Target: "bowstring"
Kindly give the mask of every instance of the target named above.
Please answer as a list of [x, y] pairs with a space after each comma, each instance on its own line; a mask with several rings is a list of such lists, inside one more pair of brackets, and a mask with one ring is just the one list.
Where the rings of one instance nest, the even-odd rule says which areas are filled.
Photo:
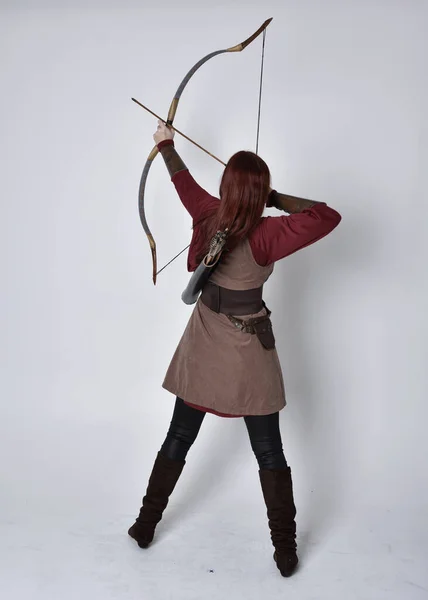
[[156, 275], [158, 275], [160, 273], [167, 267], [183, 253], [190, 247], [190, 244], [187, 246], [182, 250], [173, 258], [158, 271], [157, 271]]
[[257, 133], [256, 138], [256, 148], [255, 153], [258, 154], [259, 138], [260, 127], [261, 109], [261, 102], [262, 94], [263, 80], [264, 62], [265, 44], [266, 32], [266, 28], [263, 32], [263, 36], [262, 49], [261, 59], [260, 80], [258, 110]]
[[[264, 62], [265, 44], [266, 32], [266, 28], [263, 32], [263, 36], [261, 56], [260, 82], [259, 92], [258, 111], [257, 129], [256, 144], [256, 149], [255, 153], [258, 154], [259, 138], [260, 127], [261, 109], [261, 103], [263, 82]], [[187, 247], [182, 250], [173, 258], [158, 271], [157, 270], [156, 276], [160, 273], [174, 261], [183, 253], [190, 247], [190, 243]]]

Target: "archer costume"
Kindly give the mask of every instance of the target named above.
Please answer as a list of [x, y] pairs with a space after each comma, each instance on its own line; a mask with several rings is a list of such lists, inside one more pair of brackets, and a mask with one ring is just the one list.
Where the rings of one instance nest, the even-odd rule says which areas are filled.
[[[275, 348], [265, 349], [257, 335], [244, 332], [231, 322], [227, 316], [208, 307], [203, 293], [193, 312], [167, 372], [163, 387], [189, 404], [222, 416], [269, 415], [285, 407], [285, 394], [280, 362]], [[340, 215], [326, 204], [303, 201], [313, 206], [289, 216], [262, 218], [259, 225], [250, 236], [229, 253], [224, 253], [219, 264], [210, 279], [210, 285], [239, 292], [253, 291], [250, 303], [259, 311], [255, 313], [232, 313], [244, 321], [267, 315], [262, 300], [263, 285], [273, 272], [275, 262], [322, 238], [335, 228], [341, 219]], [[188, 261], [188, 270], [193, 271], [197, 266], [194, 249], [198, 234], [198, 221], [218, 207], [220, 200], [212, 196], [197, 184], [186, 167], [172, 174], [172, 180], [183, 204], [192, 217], [194, 226]], [[254, 305], [254, 289], [260, 290], [260, 307]], [[164, 153], [169, 143], [162, 142], [159, 146]], [[272, 203], [279, 194], [274, 192], [269, 196]], [[244, 308], [246, 300], [242, 299], [240, 303]]]
[[[279, 412], [285, 405], [284, 385], [268, 310], [263, 301], [263, 286], [273, 271], [275, 262], [317, 241], [333, 230], [341, 220], [340, 215], [326, 204], [307, 200], [271, 191], [267, 204], [285, 210], [289, 216], [263, 218], [250, 236], [229, 252], [224, 253], [196, 305], [166, 374], [163, 387], [177, 396], [173, 417], [166, 439], [155, 461], [139, 516], [128, 532], [143, 549], [153, 541], [154, 532], [183, 469], [187, 452], [195, 439], [206, 412], [229, 417], [243, 416], [250, 436], [251, 444], [259, 464], [260, 482], [266, 506], [272, 542], [275, 549], [274, 559], [283, 577], [291, 575], [297, 566], [295, 509], [291, 473], [283, 454], [279, 428]], [[199, 240], [199, 222], [218, 208], [220, 200], [209, 194], [198, 185], [175, 150], [173, 140], [165, 140], [158, 145], [180, 198], [193, 219], [194, 229], [188, 257], [188, 270], [193, 271], [198, 267], [195, 249]]]

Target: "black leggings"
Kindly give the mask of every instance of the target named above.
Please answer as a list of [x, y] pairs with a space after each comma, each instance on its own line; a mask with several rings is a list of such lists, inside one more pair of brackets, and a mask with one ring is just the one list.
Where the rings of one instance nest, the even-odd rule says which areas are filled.
[[[260, 469], [282, 469], [288, 466], [283, 452], [279, 423], [279, 413], [277, 412], [269, 415], [257, 416], [245, 416], [244, 420], [248, 431], [252, 448], [258, 462]], [[181, 399], [177, 398], [169, 430], [161, 449], [163, 455], [174, 460], [184, 460], [199, 431], [206, 413], [202, 411], [189, 406]]]

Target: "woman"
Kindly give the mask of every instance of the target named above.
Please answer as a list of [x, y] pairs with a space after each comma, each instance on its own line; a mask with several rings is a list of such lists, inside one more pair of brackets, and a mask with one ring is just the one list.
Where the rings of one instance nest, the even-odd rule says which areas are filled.
[[[283, 576], [290, 576], [297, 567], [295, 510], [291, 473], [284, 456], [279, 426], [279, 412], [285, 405], [284, 385], [268, 311], [262, 299], [263, 285], [272, 273], [275, 262], [324, 237], [338, 225], [342, 217], [326, 204], [278, 193], [270, 188], [270, 172], [264, 161], [252, 152], [239, 152], [231, 157], [223, 173], [220, 188], [220, 200], [210, 195], [195, 182], [174, 147], [174, 132], [160, 121], [154, 137], [181, 200], [193, 219], [193, 235], [188, 257], [188, 269], [193, 272], [206, 254], [211, 240], [218, 231], [227, 231], [227, 244], [219, 263], [198, 301], [167, 372], [163, 386], [176, 396], [175, 408], [168, 433], [155, 461], [139, 516], [128, 532], [143, 549], [153, 540], [155, 530], [184, 466], [187, 453], [197, 436], [206, 412], [225, 417], [244, 417], [252, 448], [258, 461], [260, 482], [265, 502], [276, 564]], [[287, 216], [262, 218], [265, 205], [272, 206], [291, 214]]]

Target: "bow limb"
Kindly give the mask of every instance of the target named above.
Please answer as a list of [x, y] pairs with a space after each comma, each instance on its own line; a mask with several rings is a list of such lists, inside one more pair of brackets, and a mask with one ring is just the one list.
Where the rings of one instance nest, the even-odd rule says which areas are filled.
[[[212, 58], [218, 55], [226, 53], [239, 52], [243, 50], [250, 44], [265, 30], [272, 20], [272, 17], [263, 23], [251, 36], [239, 44], [225, 49], [215, 51], [210, 53], [198, 61], [188, 72], [177, 89], [169, 108], [167, 120], [167, 125], [172, 125], [175, 117], [181, 95], [191, 78], [200, 67]], [[140, 182], [139, 195], [139, 206], [140, 218], [151, 247], [153, 267], [153, 283], [156, 284], [157, 267], [156, 248], [156, 244], [148, 226], [145, 216], [144, 202], [146, 182], [151, 165], [158, 152], [157, 147], [155, 147], [150, 154], [146, 162]]]
[[153, 276], [153, 283], [156, 284], [157, 266], [157, 262], [156, 243], [148, 225], [145, 214], [145, 207], [144, 203], [145, 197], [145, 190], [147, 178], [153, 161], [158, 153], [158, 149], [156, 145], [152, 150], [147, 159], [143, 170], [140, 182], [138, 198], [140, 221], [141, 219], [142, 226], [147, 236], [150, 245], [152, 256]]
[[205, 56], [192, 67], [181, 82], [171, 103], [168, 115], [167, 124], [172, 125], [178, 105], [179, 100], [184, 89], [191, 78], [194, 74], [202, 65], [215, 56], [225, 53], [238, 52], [242, 51], [258, 37], [268, 26], [272, 20], [272, 17], [263, 23], [256, 32], [255, 32], [248, 38], [239, 44], [231, 47], [213, 52]]

